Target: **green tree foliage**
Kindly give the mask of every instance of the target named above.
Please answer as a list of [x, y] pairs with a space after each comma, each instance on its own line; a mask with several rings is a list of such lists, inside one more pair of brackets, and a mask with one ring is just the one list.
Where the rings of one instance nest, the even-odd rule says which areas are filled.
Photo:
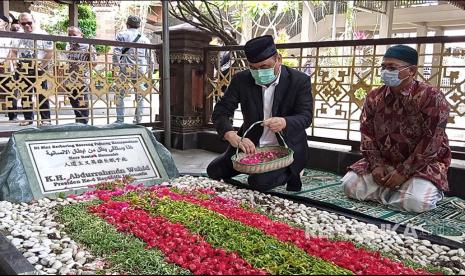
[[[97, 22], [95, 13], [90, 5], [82, 4], [78, 6], [78, 26], [82, 31], [84, 38], [93, 38], [96, 36]], [[63, 5], [55, 15], [55, 20], [50, 20], [55, 23], [43, 26], [48, 33], [56, 35], [67, 35], [67, 29], [70, 25], [67, 9]], [[94, 45], [98, 53], [105, 53], [110, 50], [110, 46], [98, 45]], [[65, 43], [57, 43], [57, 48], [64, 50], [65, 47]]]
[[297, 24], [299, 17], [301, 5], [299, 1], [204, 1], [184, 0], [182, 1], [170, 1], [170, 14], [176, 18], [199, 28], [210, 32], [221, 39], [227, 45], [236, 45], [241, 41], [265, 34], [272, 34], [277, 38], [280, 31], [288, 29]]
[[[97, 23], [95, 14], [93, 11], [91, 6], [83, 4], [78, 5], [78, 27], [83, 31], [83, 37], [87, 38], [91, 38], [96, 36]], [[67, 29], [70, 25], [69, 24], [69, 19], [68, 15], [67, 10], [63, 5], [56, 13], [54, 17], [51, 21], [56, 22], [49, 25], [45, 25], [45, 29], [51, 34], [58, 35], [67, 35]]]

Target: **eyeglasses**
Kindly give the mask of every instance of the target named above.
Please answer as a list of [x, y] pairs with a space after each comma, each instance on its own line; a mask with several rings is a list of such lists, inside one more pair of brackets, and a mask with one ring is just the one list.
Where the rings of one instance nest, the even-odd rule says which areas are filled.
[[26, 25], [32, 26], [33, 22], [23, 22], [19, 23], [23, 26], [27, 26]]
[[381, 70], [385, 70], [392, 71], [399, 70], [399, 69], [411, 66], [411, 65], [395, 66], [386, 66], [385, 64], [381, 64], [380, 67]]

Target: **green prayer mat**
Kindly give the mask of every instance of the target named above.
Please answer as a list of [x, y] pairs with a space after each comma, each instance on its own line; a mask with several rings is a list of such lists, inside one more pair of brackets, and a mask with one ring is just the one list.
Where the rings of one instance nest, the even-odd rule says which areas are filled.
[[[465, 200], [455, 197], [445, 197], [438, 205], [436, 209], [419, 214], [396, 211], [374, 202], [359, 201], [348, 198], [344, 193], [341, 186], [341, 176], [332, 173], [321, 171], [305, 169], [302, 179], [303, 186], [301, 192], [288, 192], [283, 185], [272, 190], [272, 192], [294, 195], [320, 201], [331, 204], [376, 218], [383, 219], [394, 223], [401, 224], [455, 241], [460, 242], [465, 244]], [[240, 175], [233, 178], [247, 185], [247, 175]]]

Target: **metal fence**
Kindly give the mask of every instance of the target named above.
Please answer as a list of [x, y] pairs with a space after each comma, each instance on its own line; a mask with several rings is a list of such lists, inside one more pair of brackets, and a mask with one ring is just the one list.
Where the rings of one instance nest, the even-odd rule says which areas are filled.
[[[0, 55], [0, 129], [12, 129], [19, 124], [33, 124], [38, 125], [42, 123], [61, 124], [84, 120], [93, 125], [109, 124], [117, 120], [117, 106], [128, 123], [154, 124], [158, 119], [159, 109], [159, 90], [160, 82], [156, 66], [155, 51], [161, 47], [157, 45], [134, 43], [33, 34], [0, 32], [2, 57]], [[137, 109], [141, 111], [141, 117], [135, 118]], [[120, 52], [113, 52], [114, 47], [119, 47]], [[129, 49], [124, 53], [120, 54], [125, 48]], [[99, 54], [97, 50], [104, 51]]]
[[[465, 47], [465, 36], [459, 37], [430, 37], [366, 40], [281, 44], [277, 46], [283, 57], [284, 64], [307, 73], [312, 82], [312, 93], [314, 100], [314, 118], [312, 126], [307, 130], [309, 140], [350, 145], [357, 147], [360, 141], [359, 120], [365, 96], [369, 91], [381, 85], [379, 74], [379, 66], [386, 47], [396, 44], [405, 44], [416, 48], [420, 54], [417, 79], [438, 86], [444, 94], [450, 104], [450, 116], [447, 130], [452, 146], [457, 150], [465, 150], [465, 64], [463, 60], [465, 53], [460, 51], [450, 51], [458, 46]], [[247, 68], [241, 46], [231, 46], [229, 47], [211, 47], [206, 49], [217, 69], [214, 78], [207, 80], [209, 85], [207, 93], [212, 105], [221, 97], [233, 74]], [[219, 60], [216, 56], [228, 51], [233, 61], [231, 69], [228, 73], [224, 74], [219, 69]], [[234, 123], [237, 127], [242, 123], [240, 110], [236, 110]]]
[[[161, 84], [155, 66], [155, 52], [161, 50], [159, 45], [155, 45], [40, 35], [0, 32], [0, 38], [27, 39], [33, 41], [29, 50], [34, 54], [29, 57], [18, 55], [10, 61], [0, 58], [0, 136], [9, 136], [2, 130], [14, 131], [20, 121], [25, 123], [24, 112], [32, 111], [36, 114], [32, 122], [38, 126], [43, 120], [41, 112], [51, 110], [50, 123], [61, 124], [76, 121], [76, 111], [88, 109], [88, 123], [96, 125], [107, 124], [116, 121], [118, 103], [124, 102], [126, 122], [132, 123], [140, 99], [144, 104], [142, 108], [142, 124], [153, 125], [159, 121], [160, 110], [159, 89]], [[416, 48], [420, 54], [420, 63], [418, 69], [418, 79], [439, 87], [450, 104], [450, 116], [447, 131], [454, 150], [465, 152], [465, 56], [465, 36], [451, 37], [429, 37], [300, 43], [278, 44], [278, 48], [283, 57], [284, 64], [308, 74], [312, 82], [312, 93], [314, 100], [314, 122], [307, 131], [309, 140], [358, 146], [360, 138], [359, 119], [365, 95], [371, 90], [381, 85], [379, 74], [379, 66], [386, 47], [395, 44], [405, 44]], [[204, 118], [208, 120], [215, 102], [221, 97], [233, 74], [247, 68], [242, 46], [204, 47], [204, 65], [206, 69], [211, 62], [216, 69], [212, 78], [207, 77], [203, 86], [207, 97]], [[131, 48], [143, 50], [152, 61], [145, 65], [139, 64], [135, 66], [115, 66], [114, 58], [120, 59], [111, 51], [100, 54], [95, 62], [70, 59], [70, 51], [63, 49], [65, 43], [79, 42], [86, 47], [84, 53], [92, 54], [88, 46]], [[226, 72], [221, 70], [220, 56], [226, 52], [231, 56], [231, 68]], [[44, 61], [44, 41], [48, 42], [52, 54], [48, 64]], [[237, 127], [241, 124], [242, 116], [239, 108], [235, 114], [234, 122]], [[17, 114], [19, 122], [12, 122], [5, 115]], [[139, 67], [147, 67], [144, 74]], [[15, 101], [18, 105], [13, 109]]]

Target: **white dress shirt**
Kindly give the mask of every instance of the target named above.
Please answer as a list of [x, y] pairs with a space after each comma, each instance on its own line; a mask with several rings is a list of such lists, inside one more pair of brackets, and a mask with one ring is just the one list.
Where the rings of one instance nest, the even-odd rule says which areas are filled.
[[[268, 86], [259, 85], [262, 87], [263, 103], [264, 120], [268, 119], [268, 118], [272, 117], [272, 110], [274, 97], [275, 87], [279, 84], [280, 72], [274, 82]], [[279, 145], [277, 139], [276, 134], [267, 127], [264, 127], [263, 133], [261, 137], [259, 142], [260, 146], [273, 145]]]
[[[45, 55], [45, 50], [53, 50], [53, 41], [36, 40], [36, 48], [34, 48], [34, 40], [28, 39], [19, 39], [18, 44], [18, 59], [24, 59], [28, 60], [33, 59], [42, 60]], [[43, 34], [47, 35], [48, 33], [42, 29], [38, 29], [31, 32], [34, 34]]]

